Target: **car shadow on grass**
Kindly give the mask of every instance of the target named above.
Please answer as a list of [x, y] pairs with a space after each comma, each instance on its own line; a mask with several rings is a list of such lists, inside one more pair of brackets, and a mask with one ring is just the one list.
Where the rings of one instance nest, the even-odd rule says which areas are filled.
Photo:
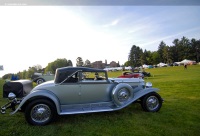
[[98, 122], [96, 121], [109, 121], [113, 122], [120, 118], [127, 118], [129, 116], [133, 116], [139, 114], [145, 113], [142, 109], [140, 104], [139, 103], [135, 103], [131, 105], [127, 107], [126, 107], [123, 109], [115, 111], [102, 112], [90, 113], [82, 114], [68, 115], [58, 116], [56, 120], [56, 121], [53, 122], [53, 124], [68, 124], [73, 125], [78, 123], [80, 124], [89, 123], [94, 124]]

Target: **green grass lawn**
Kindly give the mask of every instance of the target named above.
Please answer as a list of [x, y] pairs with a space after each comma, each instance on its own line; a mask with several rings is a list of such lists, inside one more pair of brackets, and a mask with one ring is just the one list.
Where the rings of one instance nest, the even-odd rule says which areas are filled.
[[[145, 70], [151, 73], [152, 77], [146, 78], [145, 81], [149, 81], [153, 83], [153, 87], [159, 88], [160, 90], [159, 94], [162, 96], [165, 101], [160, 111], [156, 113], [150, 113], [144, 112], [139, 104], [133, 104], [126, 108], [118, 111], [110, 112], [98, 113], [86, 114], [72, 115], [62, 116], [58, 117], [57, 121], [52, 123], [49, 125], [41, 127], [35, 126], [31, 126], [25, 122], [23, 113], [18, 113], [14, 115], [10, 116], [8, 111], [5, 115], [0, 114], [0, 136], [24, 136], [28, 135], [35, 136], [52, 136], [57, 135], [90, 136], [127, 136], [131, 135], [140, 136], [187, 136], [198, 136], [200, 132], [200, 65], [193, 66], [188, 66], [188, 70], [184, 70], [183, 66], [158, 68], [151, 69]], [[117, 72], [108, 72], [109, 77], [116, 77], [122, 74], [122, 70]], [[0, 80], [0, 96], [2, 96], [4, 80]], [[7, 100], [0, 97], [0, 105], [2, 106]]]

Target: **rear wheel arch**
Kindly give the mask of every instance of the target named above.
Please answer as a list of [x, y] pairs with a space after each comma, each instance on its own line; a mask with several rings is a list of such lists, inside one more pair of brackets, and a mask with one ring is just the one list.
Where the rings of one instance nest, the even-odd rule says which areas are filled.
[[45, 96], [36, 96], [34, 97], [33, 97], [28, 100], [22, 105], [21, 109], [24, 113], [26, 106], [27, 108], [27, 105], [31, 103], [33, 101], [40, 99], [44, 99], [49, 101], [53, 103], [55, 106], [56, 108], [56, 106], [55, 102], [51, 99]]

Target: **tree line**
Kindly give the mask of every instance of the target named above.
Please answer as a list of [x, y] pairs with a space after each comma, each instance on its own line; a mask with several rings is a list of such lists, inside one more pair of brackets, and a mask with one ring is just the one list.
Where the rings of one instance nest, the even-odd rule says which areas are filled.
[[[42, 68], [42, 66], [38, 64], [28, 68], [28, 70], [24, 70], [19, 72], [15, 74], [11, 73], [6, 74], [1, 78], [6, 79], [11, 79], [12, 76], [18, 77], [20, 79], [30, 79], [33, 74], [36, 73], [46, 73], [50, 71], [53, 74], [55, 74], [56, 69], [62, 67], [73, 66], [73, 64], [71, 60], [67, 60], [66, 58], [61, 58], [63, 59], [58, 59], [52, 62], [48, 63], [48, 65], [44, 68]], [[78, 57], [76, 60], [76, 66], [80, 67], [81, 66], [87, 67], [91, 67], [91, 64], [89, 60], [87, 59], [84, 63], [83, 60], [81, 57]]]
[[[125, 62], [123, 66], [129, 66], [136, 67], [140, 66], [144, 64], [151, 65], [155, 65], [161, 62], [169, 64], [176, 62], [182, 61], [184, 59], [194, 60], [199, 63], [200, 47], [200, 40], [192, 39], [191, 40], [185, 37], [180, 38], [182, 39], [175, 39], [172, 43], [174, 44], [170, 45], [166, 45], [164, 41], [161, 41], [158, 47], [158, 51], [148, 51], [145, 49], [144, 51], [139, 47], [135, 45], [132, 46], [130, 52], [128, 56], [128, 61]], [[44, 73], [51, 71], [54, 75], [56, 70], [56, 69], [62, 67], [73, 66], [72, 61], [64, 58], [62, 59], [58, 59], [52, 62], [48, 63], [48, 65], [44, 68], [43, 69], [41, 65], [35, 65], [31, 67], [28, 68], [28, 70], [25, 70], [14, 75], [16, 75], [20, 79], [26, 79], [31, 78], [31, 77], [35, 72]], [[82, 58], [78, 57], [76, 60], [76, 66], [92, 67], [91, 63], [88, 59], [84, 62]], [[5, 79], [9, 79], [14, 74], [10, 73], [5, 75], [1, 78]]]
[[177, 39], [173, 40], [172, 45], [166, 45], [164, 41], [161, 41], [158, 47], [158, 50], [156, 51], [148, 51], [145, 49], [144, 51], [139, 47], [135, 45], [132, 46], [130, 52], [128, 56], [128, 61], [123, 65], [127, 66], [131, 66], [136, 67], [140, 66], [144, 64], [149, 65], [155, 65], [161, 62], [163, 63], [170, 64], [171, 64], [175, 62], [179, 62], [185, 59], [193, 60], [197, 62], [199, 62], [200, 48], [200, 40], [197, 40], [193, 38], [191, 39], [189, 39], [183, 36], [181, 39]]
[[73, 66], [72, 61], [70, 60], [68, 60], [64, 58], [62, 59], [58, 59], [52, 62], [48, 63], [48, 65], [44, 68], [43, 69], [41, 65], [35, 65], [31, 67], [28, 68], [28, 70], [24, 70], [15, 74], [12, 73], [6, 74], [1, 78], [5, 79], [9, 79], [14, 75], [18, 77], [20, 79], [27, 79], [31, 78], [31, 77], [35, 72], [40, 73], [48, 73], [46, 72], [51, 71], [54, 75], [56, 70], [56, 69], [62, 67]]

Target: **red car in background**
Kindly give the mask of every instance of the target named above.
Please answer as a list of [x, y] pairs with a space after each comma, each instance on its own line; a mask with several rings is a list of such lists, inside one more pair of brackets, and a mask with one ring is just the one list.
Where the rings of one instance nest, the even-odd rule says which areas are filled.
[[122, 72], [124, 73], [120, 76], [117, 77], [119, 78], [144, 78], [144, 75], [141, 73], [125, 72]]

